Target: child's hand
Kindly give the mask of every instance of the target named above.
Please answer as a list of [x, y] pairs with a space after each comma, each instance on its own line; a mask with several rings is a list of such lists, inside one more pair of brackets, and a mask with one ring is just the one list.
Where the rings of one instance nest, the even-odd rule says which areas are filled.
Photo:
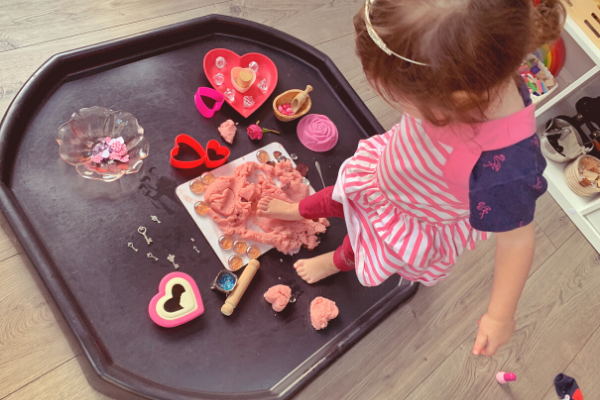
[[515, 326], [514, 317], [506, 320], [496, 320], [486, 313], [479, 321], [479, 329], [473, 350], [474, 355], [494, 356], [500, 346], [508, 342], [514, 332]]

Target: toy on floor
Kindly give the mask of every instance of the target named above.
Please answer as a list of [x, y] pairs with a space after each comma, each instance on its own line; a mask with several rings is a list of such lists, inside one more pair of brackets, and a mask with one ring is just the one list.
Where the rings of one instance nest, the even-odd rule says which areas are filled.
[[[290, 221], [284, 221], [268, 218], [262, 218], [256, 214], [256, 205], [262, 198], [270, 197], [293, 203], [298, 202], [309, 195], [309, 187], [304, 181], [302, 176], [293, 166], [290, 160], [285, 159], [274, 166], [252, 162], [247, 162], [235, 168], [233, 175], [219, 177], [205, 189], [204, 200], [210, 207], [208, 214], [218, 226], [224, 235], [230, 236], [237, 235], [243, 239], [271, 245], [286, 254], [294, 254], [300, 250], [301, 246], [305, 246], [310, 250], [314, 249], [318, 243], [317, 234], [324, 233], [329, 223], [324, 218], [317, 221], [310, 220]], [[252, 183], [247, 180], [257, 171], [261, 171], [265, 175], [258, 177], [258, 183]], [[248, 229], [247, 224], [250, 220], [263, 231]], [[279, 186], [275, 180], [279, 180]]]
[[206, 76], [212, 86], [219, 92], [223, 94], [227, 103], [246, 119], [261, 106], [269, 97], [277, 85], [278, 77], [277, 68], [271, 59], [260, 53], [250, 53], [240, 56], [232, 51], [224, 48], [217, 48], [210, 51], [205, 55], [203, 65]]
[[575, 379], [571, 377], [561, 373], [555, 377], [554, 382], [555, 388], [558, 395], [560, 399], [565, 400], [583, 400], [584, 398], [582, 393]]
[[[273, 111], [276, 118], [283, 122], [290, 122], [305, 115], [310, 111], [312, 104], [311, 97], [307, 94], [313, 87], [309, 85], [305, 91], [294, 89], [286, 91], [275, 98], [273, 102]], [[304, 100], [295, 112], [293, 109], [292, 103], [300, 94]]]
[[292, 291], [290, 287], [286, 285], [279, 284], [272, 287], [268, 289], [268, 290], [264, 295], [265, 300], [271, 304], [274, 311], [279, 312], [283, 311], [291, 299]]
[[[215, 112], [220, 110], [225, 100], [224, 95], [216, 90], [211, 88], [203, 87], [199, 87], [194, 97], [195, 104], [200, 114], [206, 118], [210, 118], [214, 116]], [[215, 101], [215, 102], [212, 108], [209, 108], [204, 102], [203, 97], [209, 98]]]
[[212, 290], [216, 290], [226, 294], [229, 294], [236, 287], [238, 280], [237, 275], [227, 270], [221, 270], [218, 274], [211, 288]]
[[204, 312], [204, 307], [202, 299], [196, 283], [191, 276], [181, 272], [172, 272], [165, 276], [161, 281], [159, 285], [159, 291], [152, 299], [149, 305], [148, 310], [150, 317], [157, 325], [168, 328], [176, 327], [190, 321], [199, 316]]
[[333, 301], [320, 296], [314, 299], [311, 303], [310, 310], [310, 316], [312, 325], [315, 330], [320, 330], [326, 328], [330, 320], [331, 320], [337, 317], [339, 313], [339, 309]]
[[297, 94], [291, 103], [291, 108], [294, 114], [298, 113], [299, 111], [305, 103], [307, 101], [310, 99], [309, 93], [314, 89], [311, 85], [307, 85], [306, 89], [303, 91]]
[[220, 134], [227, 143], [232, 144], [237, 131], [234, 121], [233, 121], [229, 119], [222, 123], [218, 128], [218, 130]]
[[127, 174], [132, 174], [138, 172], [149, 153], [149, 142], [144, 135], [144, 130], [132, 114], [121, 111], [115, 111], [102, 107], [95, 106], [90, 108], [83, 108], [72, 114], [70, 120], [59, 127], [56, 139], [59, 145], [59, 155], [66, 162], [74, 166], [79, 175], [87, 179], [100, 180], [107, 182], [112, 182]]
[[226, 316], [231, 316], [239, 302], [253, 278], [260, 267], [260, 263], [256, 260], [252, 259], [248, 264], [242, 274], [238, 280], [237, 284], [234, 289], [230, 293], [220, 311]]
[[[170, 153], [170, 162], [173, 167], [180, 169], [190, 169], [199, 167], [203, 164], [210, 169], [218, 167], [226, 163], [230, 154], [230, 150], [226, 147], [221, 145], [215, 140], [208, 140], [206, 151], [203, 146], [190, 136], [185, 134], [180, 134], [175, 139], [175, 143]], [[180, 144], [184, 144], [192, 148], [198, 156], [197, 160], [189, 161], [184, 161], [176, 158], [180, 150]], [[222, 158], [216, 158], [207, 150], [212, 150], [216, 156], [220, 156]]]
[[496, 374], [496, 378], [499, 384], [505, 384], [511, 381], [516, 381], [516, 375], [513, 373], [508, 373], [501, 371]]
[[310, 150], [317, 152], [323, 152], [331, 150], [337, 143], [338, 139], [338, 131], [334, 123], [327, 117], [323, 115], [312, 114], [303, 118], [298, 124], [297, 129], [298, 138], [303, 145]]

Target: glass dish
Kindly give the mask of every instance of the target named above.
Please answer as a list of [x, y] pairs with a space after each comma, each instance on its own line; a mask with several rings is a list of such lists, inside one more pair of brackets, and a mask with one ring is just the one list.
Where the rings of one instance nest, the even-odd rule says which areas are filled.
[[143, 161], [149, 154], [149, 142], [144, 136], [144, 130], [138, 123], [137, 119], [129, 113], [121, 111], [115, 111], [98, 106], [89, 108], [83, 108], [73, 114], [70, 120], [59, 128], [56, 138], [59, 145], [59, 155], [66, 162], [74, 166], [77, 172], [83, 177], [89, 179], [101, 180], [107, 182], [115, 181], [124, 175], [138, 172], [141, 168]]

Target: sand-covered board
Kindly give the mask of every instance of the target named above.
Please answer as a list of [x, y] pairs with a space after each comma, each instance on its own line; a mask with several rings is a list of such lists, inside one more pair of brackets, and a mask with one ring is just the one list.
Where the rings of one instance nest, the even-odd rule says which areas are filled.
[[[189, 181], [178, 186], [176, 190], [177, 197], [178, 197], [226, 269], [231, 270], [228, 264], [228, 258], [235, 254], [233, 250], [224, 250], [219, 245], [219, 239], [223, 234], [215, 222], [207, 215], [202, 216], [197, 214], [194, 210], [194, 204], [199, 201], [204, 199], [204, 192], [200, 194], [195, 194], [190, 190]], [[216, 178], [233, 175], [235, 168], [248, 161], [259, 162], [256, 156], [258, 151], [263, 150], [267, 152], [273, 161], [273, 152], [278, 151], [290, 161], [295, 168], [296, 165], [285, 148], [280, 143], [274, 142], [264, 147], [210, 171]], [[254, 244], [258, 246], [263, 254], [272, 249], [273, 246], [248, 240], [246, 240], [248, 246]], [[251, 221], [248, 221], [247, 227], [252, 230], [261, 231], [263, 230]], [[245, 265], [250, 261], [249, 257], [245, 254], [241, 256]], [[315, 191], [309, 184], [309, 191], [312, 195]]]

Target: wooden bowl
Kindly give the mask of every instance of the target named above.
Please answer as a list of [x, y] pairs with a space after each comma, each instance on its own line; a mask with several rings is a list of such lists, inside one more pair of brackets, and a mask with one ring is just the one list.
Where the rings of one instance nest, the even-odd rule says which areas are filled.
[[275, 117], [279, 120], [283, 122], [289, 122], [301, 117], [307, 114], [313, 104], [309, 95], [305, 102], [299, 110], [295, 115], [286, 115], [278, 111], [278, 106], [288, 103], [292, 104], [291, 103], [294, 98], [300, 93], [304, 90], [297, 89], [293, 89], [285, 92], [281, 94], [274, 99], [273, 105], [273, 109]]

